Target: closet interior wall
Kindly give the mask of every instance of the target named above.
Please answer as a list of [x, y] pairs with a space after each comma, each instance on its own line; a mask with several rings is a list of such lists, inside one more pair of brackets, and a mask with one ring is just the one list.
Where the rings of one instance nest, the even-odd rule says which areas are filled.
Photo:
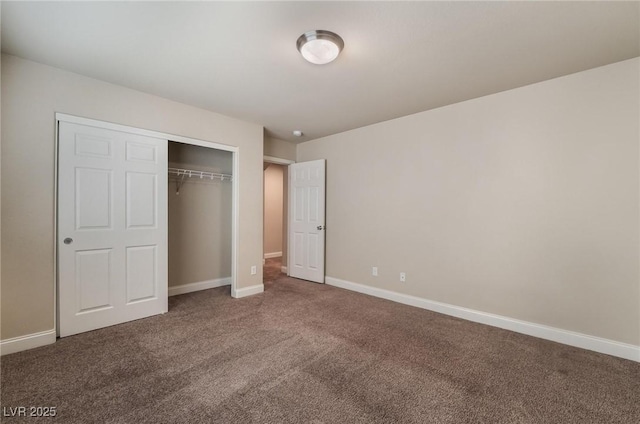
[[[169, 288], [191, 284], [227, 280], [230, 285], [232, 257], [232, 182], [227, 180], [187, 177], [180, 183], [181, 178], [173, 175], [169, 177], [168, 210], [168, 222]], [[231, 175], [233, 166], [232, 153], [224, 151], [174, 142], [169, 142], [169, 167], [218, 173]]]

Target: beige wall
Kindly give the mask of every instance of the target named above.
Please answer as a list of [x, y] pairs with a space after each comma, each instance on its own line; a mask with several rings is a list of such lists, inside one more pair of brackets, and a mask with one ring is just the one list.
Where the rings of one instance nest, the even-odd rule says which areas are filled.
[[[54, 325], [54, 152], [55, 142], [54, 113], [59, 112], [230, 145], [239, 147], [239, 225], [238, 288], [262, 284], [262, 186], [263, 130], [261, 126], [226, 117], [215, 113], [3, 54], [2, 59], [2, 188], [1, 238], [2, 262], [1, 338], [5, 339], [52, 329]], [[258, 275], [250, 275], [251, 265], [258, 265]]]
[[[177, 177], [170, 177], [169, 182], [168, 205], [168, 218], [169, 224], [168, 233], [169, 287], [231, 277], [232, 243], [232, 185], [230, 181], [211, 180], [195, 178], [186, 178], [177, 191]], [[198, 170], [227, 174], [232, 174], [232, 153], [220, 150], [169, 142], [169, 167]]]
[[264, 171], [264, 249], [264, 255], [283, 251], [283, 197], [284, 179], [283, 166], [274, 164], [270, 164]]
[[[636, 345], [640, 345], [639, 220], [639, 58], [338, 134], [298, 145], [298, 161], [327, 158], [327, 276], [478, 310]], [[379, 266], [379, 277], [371, 277], [371, 266]], [[407, 283], [399, 283], [399, 272], [407, 272]]]
[[282, 140], [265, 136], [264, 141], [264, 155], [294, 161], [296, 160], [296, 144], [292, 143]]

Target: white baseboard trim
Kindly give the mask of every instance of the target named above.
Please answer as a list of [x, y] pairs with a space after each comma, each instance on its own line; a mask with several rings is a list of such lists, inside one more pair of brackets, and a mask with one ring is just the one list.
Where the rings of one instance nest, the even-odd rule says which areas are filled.
[[175, 286], [168, 286], [168, 297], [207, 289], [209, 289], [224, 286], [231, 285], [231, 277], [225, 277], [227, 278], [222, 278], [197, 282]]
[[382, 289], [364, 285], [326, 276], [324, 281], [329, 285], [381, 298], [416, 307], [512, 331], [564, 344], [635, 361], [640, 363], [640, 346], [633, 345], [557, 328], [475, 310]]
[[248, 286], [250, 287], [241, 288], [234, 290], [232, 290], [232, 297], [237, 298], [241, 298], [257, 294], [264, 292], [264, 285], [262, 284], [256, 284], [258, 285]]
[[281, 266], [281, 272], [285, 274], [287, 274], [288, 270], [287, 266]]
[[277, 252], [265, 253], [264, 255], [264, 259], [274, 258], [281, 257], [282, 257], [282, 252], [280, 251], [281, 252]]
[[43, 346], [55, 343], [56, 341], [56, 329], [40, 332], [12, 338], [0, 341], [0, 355], [4, 355], [18, 352]]

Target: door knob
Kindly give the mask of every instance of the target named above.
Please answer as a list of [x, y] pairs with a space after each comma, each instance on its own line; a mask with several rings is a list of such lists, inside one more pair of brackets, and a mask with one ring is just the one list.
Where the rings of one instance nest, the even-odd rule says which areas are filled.
[[317, 230], [323, 230], [325, 227], [321, 225], [319, 226], [317, 226]]
[[73, 239], [71, 238], [66, 238], [63, 240], [64, 244], [70, 245], [69, 244], [73, 243]]

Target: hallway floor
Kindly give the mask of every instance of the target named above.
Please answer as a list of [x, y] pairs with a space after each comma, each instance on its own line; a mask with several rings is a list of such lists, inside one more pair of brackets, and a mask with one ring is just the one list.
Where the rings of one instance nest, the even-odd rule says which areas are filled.
[[265, 290], [266, 288], [266, 283], [273, 283], [277, 279], [286, 275], [281, 272], [282, 262], [282, 257], [275, 258], [270, 258], [265, 260], [265, 264], [263, 266], [263, 280], [265, 284]]

